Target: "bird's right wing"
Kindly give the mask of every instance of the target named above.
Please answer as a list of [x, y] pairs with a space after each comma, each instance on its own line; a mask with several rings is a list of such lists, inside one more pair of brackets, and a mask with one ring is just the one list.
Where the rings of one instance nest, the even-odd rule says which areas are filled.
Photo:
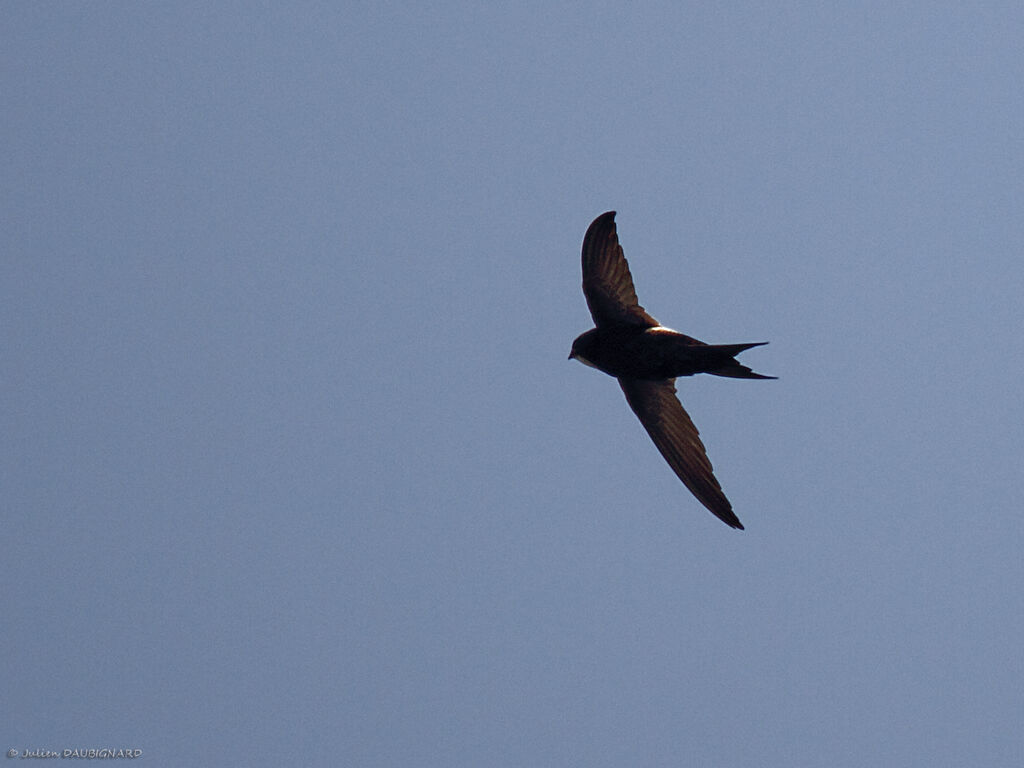
[[734, 513], [716, 478], [697, 429], [677, 398], [673, 379], [654, 381], [620, 378], [619, 382], [631, 407], [649, 434], [659, 451], [680, 479], [700, 502], [726, 524], [734, 528], [743, 529], [743, 525]]
[[653, 327], [660, 324], [639, 305], [628, 264], [617, 238], [614, 210], [601, 215], [592, 222], [585, 235], [582, 250], [583, 291], [596, 326], [620, 324], [644, 327]]

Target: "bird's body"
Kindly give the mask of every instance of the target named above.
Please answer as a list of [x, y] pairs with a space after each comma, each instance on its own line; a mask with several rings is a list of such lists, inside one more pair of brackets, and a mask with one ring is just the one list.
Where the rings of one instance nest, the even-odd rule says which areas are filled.
[[585, 235], [582, 256], [584, 293], [596, 327], [576, 337], [569, 356], [617, 378], [630, 405], [670, 466], [698, 499], [725, 523], [735, 528], [743, 528], [715, 477], [696, 428], [676, 397], [674, 378], [702, 373], [734, 378], [769, 379], [736, 361], [735, 356], [744, 350], [767, 342], [710, 345], [661, 325], [639, 305], [627, 263], [618, 241], [614, 220], [615, 212], [608, 212], [595, 219]]
[[740, 352], [764, 342], [726, 345], [709, 345], [671, 329], [660, 326], [649, 328], [630, 326], [595, 328], [583, 334], [574, 341], [572, 357], [615, 377], [625, 377], [649, 380], [661, 380], [704, 373], [741, 378], [771, 378], [756, 374], [732, 358]]

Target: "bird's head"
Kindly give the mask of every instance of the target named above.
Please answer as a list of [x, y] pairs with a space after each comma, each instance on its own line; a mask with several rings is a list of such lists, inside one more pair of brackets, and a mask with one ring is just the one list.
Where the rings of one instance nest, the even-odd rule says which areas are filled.
[[569, 360], [576, 359], [588, 366], [595, 367], [591, 361], [587, 358], [587, 352], [591, 344], [593, 335], [596, 329], [592, 330], [582, 334], [574, 340], [568, 358]]

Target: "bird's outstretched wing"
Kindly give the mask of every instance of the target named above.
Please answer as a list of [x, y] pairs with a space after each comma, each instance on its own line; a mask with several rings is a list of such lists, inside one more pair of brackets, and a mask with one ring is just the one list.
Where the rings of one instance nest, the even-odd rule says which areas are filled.
[[638, 417], [662, 455], [677, 475], [699, 501], [721, 520], [733, 528], [744, 529], [715, 477], [697, 429], [677, 398], [673, 379], [654, 381], [620, 378], [619, 382], [631, 407]]
[[586, 232], [582, 249], [583, 292], [596, 326], [625, 325], [652, 327], [660, 324], [639, 305], [628, 264], [618, 241], [614, 219], [615, 211], [603, 213], [593, 221]]

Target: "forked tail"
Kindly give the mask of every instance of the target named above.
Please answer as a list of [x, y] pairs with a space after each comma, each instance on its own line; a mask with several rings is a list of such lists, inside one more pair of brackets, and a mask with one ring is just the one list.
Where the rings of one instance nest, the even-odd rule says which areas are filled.
[[714, 345], [707, 345], [716, 351], [721, 351], [724, 358], [720, 367], [706, 371], [714, 375], [734, 378], [755, 379], [777, 379], [777, 377], [764, 375], [756, 373], [750, 368], [738, 362], [734, 357], [743, 351], [754, 347], [764, 345], [769, 342], [759, 342], [755, 343]]

